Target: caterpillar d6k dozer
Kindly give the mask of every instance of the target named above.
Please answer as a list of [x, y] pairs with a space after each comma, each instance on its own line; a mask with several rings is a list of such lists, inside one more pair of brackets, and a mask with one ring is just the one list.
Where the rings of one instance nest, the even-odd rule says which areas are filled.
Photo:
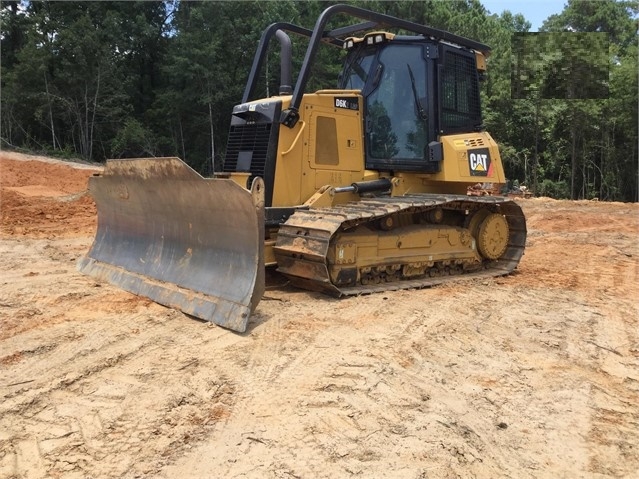
[[[348, 5], [333, 5], [320, 14], [313, 31], [287, 23], [272, 24], [262, 35], [241, 103], [233, 109], [223, 173], [206, 180], [177, 158], [152, 158], [108, 161], [103, 175], [91, 179], [89, 187], [98, 207], [98, 227], [95, 241], [78, 269], [155, 301], [239, 332], [244, 330], [265, 289], [265, 267], [274, 266], [295, 285], [340, 296], [406, 288], [418, 288], [466, 277], [487, 277], [507, 274], [516, 268], [524, 251], [527, 229], [521, 208], [508, 198], [484, 194], [492, 188], [496, 192], [506, 181], [497, 144], [482, 127], [479, 82], [486, 68], [487, 46], [453, 34]], [[304, 91], [320, 43], [346, 50], [336, 90]], [[269, 99], [252, 99], [271, 38], [281, 42], [281, 93]], [[310, 38], [294, 89], [291, 77], [291, 44], [288, 32]], [[328, 30], [328, 21], [337, 14], [356, 18], [359, 23]]]

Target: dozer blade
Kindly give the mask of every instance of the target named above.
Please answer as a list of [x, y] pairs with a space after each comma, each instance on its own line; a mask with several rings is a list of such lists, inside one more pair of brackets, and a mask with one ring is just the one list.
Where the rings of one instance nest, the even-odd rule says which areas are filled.
[[98, 225], [95, 240], [87, 255], [79, 260], [78, 268], [81, 272], [109, 282], [125, 290], [235, 331], [244, 332], [251, 314], [261, 298], [265, 288], [264, 269], [264, 184], [260, 178], [255, 179], [250, 192], [229, 179], [205, 179], [178, 158], [148, 158], [150, 159], [109, 160], [102, 175], [89, 179], [89, 190], [97, 205]]

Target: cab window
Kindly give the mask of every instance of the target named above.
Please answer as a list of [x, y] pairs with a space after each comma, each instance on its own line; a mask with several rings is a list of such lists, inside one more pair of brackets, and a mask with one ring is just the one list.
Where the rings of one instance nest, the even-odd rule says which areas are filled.
[[424, 158], [424, 150], [427, 144], [427, 121], [425, 111], [427, 103], [426, 92], [426, 63], [423, 57], [422, 45], [389, 44], [380, 53], [377, 66], [371, 74], [376, 84], [372, 85], [372, 91], [366, 99], [368, 121], [366, 132], [369, 158], [376, 159], [420, 160]]

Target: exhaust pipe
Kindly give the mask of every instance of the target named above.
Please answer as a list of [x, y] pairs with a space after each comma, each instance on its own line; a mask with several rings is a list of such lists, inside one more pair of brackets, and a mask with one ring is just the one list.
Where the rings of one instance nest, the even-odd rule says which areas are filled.
[[293, 93], [292, 82], [292, 49], [290, 37], [282, 30], [278, 29], [275, 34], [276, 37], [280, 43], [280, 54], [281, 58], [279, 95], [290, 95]]

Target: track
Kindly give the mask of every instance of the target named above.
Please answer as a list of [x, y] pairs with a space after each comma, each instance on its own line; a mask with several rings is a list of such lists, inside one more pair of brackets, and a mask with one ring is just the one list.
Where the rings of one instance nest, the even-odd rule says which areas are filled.
[[[459, 273], [468, 278], [501, 276], [512, 272], [517, 266], [523, 254], [527, 235], [525, 219], [520, 207], [514, 201], [501, 197], [480, 197], [453, 195], [413, 195], [400, 197], [379, 197], [332, 207], [297, 211], [279, 230], [275, 250], [280, 272], [286, 274], [294, 285], [311, 290], [319, 290], [338, 296], [364, 294], [384, 291], [427, 287], [459, 279]], [[505, 216], [508, 226], [508, 241], [503, 254], [494, 260], [483, 259], [480, 264], [470, 268], [455, 265], [463, 261], [457, 256], [445, 257], [431, 262], [430, 268], [424, 268], [423, 274], [408, 276], [397, 274], [367, 278], [361, 273], [364, 269], [358, 263], [359, 272], [356, 284], [336, 285], [330, 273], [334, 260], [329, 259], [331, 248], [344, 235], [363, 225], [371, 226], [373, 240], [378, 242], [382, 234], [376, 226], [384, 219], [401, 215], [423, 216], [438, 209], [470, 218], [471, 214], [483, 208]], [[397, 250], [395, 260], [379, 256], [377, 265], [364, 267], [368, 270], [401, 272], [408, 260], [408, 252]]]

